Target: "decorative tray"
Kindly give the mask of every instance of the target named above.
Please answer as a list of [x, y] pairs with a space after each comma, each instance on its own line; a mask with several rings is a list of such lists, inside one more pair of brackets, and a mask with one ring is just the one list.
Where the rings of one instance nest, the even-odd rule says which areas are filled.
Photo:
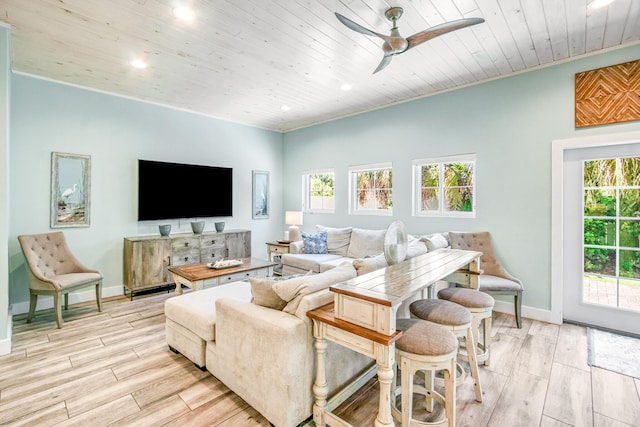
[[243, 264], [243, 260], [237, 260], [233, 259], [235, 260], [227, 260], [217, 261], [214, 263], [209, 263], [208, 262], [207, 267], [215, 269], [225, 269], [227, 268], [236, 267]]

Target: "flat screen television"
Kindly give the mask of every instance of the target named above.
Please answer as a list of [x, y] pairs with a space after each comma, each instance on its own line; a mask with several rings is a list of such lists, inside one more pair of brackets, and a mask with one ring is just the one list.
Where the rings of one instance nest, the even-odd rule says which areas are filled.
[[232, 216], [233, 204], [232, 168], [162, 162], [138, 159], [138, 221], [168, 219], [207, 217], [224, 217]]

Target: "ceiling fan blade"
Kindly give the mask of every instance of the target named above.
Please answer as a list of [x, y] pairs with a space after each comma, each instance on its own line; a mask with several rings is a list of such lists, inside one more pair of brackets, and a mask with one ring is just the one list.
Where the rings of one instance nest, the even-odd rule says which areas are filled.
[[346, 26], [352, 30], [366, 35], [382, 38], [383, 40], [387, 41], [390, 37], [373, 31], [366, 28], [345, 17], [339, 13], [335, 12], [336, 17]]
[[447, 22], [432, 27], [407, 37], [408, 45], [407, 50], [434, 38], [449, 32], [485, 22], [485, 20], [481, 18], [466, 18], [463, 19]]
[[391, 61], [392, 57], [391, 55], [385, 55], [377, 67], [372, 74], [374, 74], [380, 71], [386, 67]]

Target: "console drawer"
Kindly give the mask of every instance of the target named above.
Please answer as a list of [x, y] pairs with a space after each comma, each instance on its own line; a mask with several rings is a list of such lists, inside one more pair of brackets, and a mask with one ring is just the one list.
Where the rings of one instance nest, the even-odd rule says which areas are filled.
[[190, 250], [186, 250], [174, 251], [171, 258], [172, 262], [171, 263], [172, 266], [177, 266], [189, 264], [200, 263], [200, 251], [197, 249]]
[[180, 238], [176, 238], [172, 239], [172, 250], [174, 254], [180, 251], [189, 251], [195, 249], [200, 249], [200, 237], [182, 237]]
[[202, 249], [214, 247], [225, 247], [225, 239], [224, 235], [220, 236], [215, 236], [207, 235], [202, 237], [202, 239], [200, 243], [200, 248]]
[[223, 258], [226, 256], [226, 247], [217, 247], [219, 248], [214, 248], [202, 249], [200, 252], [200, 258], [202, 263], [209, 263], [214, 262]]

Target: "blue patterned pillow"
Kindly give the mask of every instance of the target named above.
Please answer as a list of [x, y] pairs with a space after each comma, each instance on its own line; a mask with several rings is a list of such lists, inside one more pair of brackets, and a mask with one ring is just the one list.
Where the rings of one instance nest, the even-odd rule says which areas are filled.
[[327, 241], [327, 235], [326, 231], [320, 231], [322, 232], [314, 233], [302, 232], [303, 243], [302, 254], [328, 254]]

